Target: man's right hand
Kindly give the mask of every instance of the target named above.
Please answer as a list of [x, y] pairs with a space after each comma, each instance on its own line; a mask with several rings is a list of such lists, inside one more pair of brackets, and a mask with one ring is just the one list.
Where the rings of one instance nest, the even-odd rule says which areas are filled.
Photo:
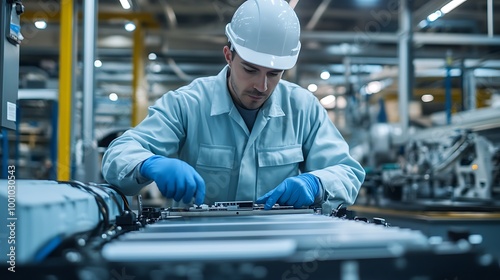
[[197, 173], [195, 169], [185, 162], [178, 159], [155, 155], [145, 160], [140, 167], [140, 172], [142, 176], [155, 181], [161, 193], [168, 198], [172, 198], [176, 201], [180, 201], [182, 199], [185, 204], [190, 203], [193, 197], [195, 197], [195, 204], [200, 205], [203, 203], [205, 195], [205, 183], [202, 177]]

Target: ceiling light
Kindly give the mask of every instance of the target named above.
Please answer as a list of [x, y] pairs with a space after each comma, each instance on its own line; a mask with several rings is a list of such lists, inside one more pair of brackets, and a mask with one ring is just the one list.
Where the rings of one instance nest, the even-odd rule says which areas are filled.
[[136, 28], [135, 24], [131, 22], [129, 22], [125, 24], [125, 30], [129, 31], [130, 32], [134, 31]]
[[427, 20], [423, 19], [425, 20], [420, 21], [419, 26], [420, 28], [424, 28], [427, 27], [428, 23]]
[[156, 60], [157, 59], [157, 55], [154, 53], [149, 53], [148, 58], [150, 60]]
[[428, 16], [427, 19], [428, 21], [432, 22], [436, 20], [440, 17], [442, 16], [442, 12], [439, 10], [437, 11], [436, 11]]
[[121, 6], [122, 4], [123, 9], [127, 10], [131, 8], [131, 4], [130, 4], [129, 0], [120, 0]]
[[313, 92], [317, 91], [318, 87], [316, 84], [312, 84], [308, 85], [307, 89], [312, 92]]
[[109, 99], [112, 101], [116, 101], [118, 100], [118, 96], [117, 94], [113, 92], [114, 93], [110, 93], [109, 95]]
[[333, 95], [328, 95], [324, 97], [320, 100], [320, 102], [324, 108], [329, 109], [333, 109], [335, 106], [336, 97]]
[[374, 94], [380, 92], [382, 88], [382, 83], [379, 81], [373, 81], [369, 83], [368, 83], [366, 87], [366, 92], [369, 94]]
[[38, 20], [34, 22], [34, 24], [37, 29], [41, 29], [42, 30], [46, 28], [47, 27], [47, 23], [43, 20]]
[[103, 36], [103, 37], [99, 39], [99, 46], [103, 47], [104, 48], [126, 48], [124, 47], [132, 48], [133, 46], [133, 39], [129, 37], [133, 37], [134, 36], [116, 35], [110, 35], [108, 36]]
[[102, 66], [102, 61], [98, 60], [95, 60], [94, 62], [94, 66], [98, 68]]
[[421, 98], [422, 102], [426, 102], [425, 103], [433, 101], [434, 99], [433, 95], [429, 94], [425, 94], [424, 96], [423, 94]]
[[[466, 1], [467, 0], [452, 0], [445, 5], [440, 9], [427, 16], [427, 21], [432, 22], [436, 20], [444, 15], [448, 13]], [[422, 20], [419, 24], [420, 27], [423, 28], [428, 24], [423, 21]]]
[[320, 74], [320, 78], [324, 80], [326, 80], [330, 78], [330, 73], [328, 71], [324, 71]]
[[448, 13], [457, 7], [461, 4], [467, 0], [453, 0], [451, 1], [440, 9], [440, 10], [443, 14], [447, 14]]

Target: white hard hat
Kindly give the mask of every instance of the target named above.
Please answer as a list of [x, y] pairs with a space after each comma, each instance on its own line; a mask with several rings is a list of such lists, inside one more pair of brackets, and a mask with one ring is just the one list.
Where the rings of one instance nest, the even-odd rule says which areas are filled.
[[300, 41], [300, 23], [294, 11], [287, 2], [280, 0], [248, 0], [241, 5], [236, 11], [230, 23], [226, 25], [225, 33], [239, 55], [244, 60], [257, 65], [270, 68], [286, 70], [292, 68], [296, 63], [301, 46]]

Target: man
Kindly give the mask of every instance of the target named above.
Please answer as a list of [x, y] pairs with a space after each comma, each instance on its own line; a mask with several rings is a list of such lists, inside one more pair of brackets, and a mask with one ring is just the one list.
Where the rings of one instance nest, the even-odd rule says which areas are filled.
[[126, 194], [133, 195], [139, 192], [142, 187], [154, 181], [163, 195], [178, 202], [200, 204], [205, 203], [210, 205], [218, 201], [249, 200], [264, 204], [266, 209], [270, 209], [275, 203], [297, 207], [316, 205], [332, 208], [341, 203], [353, 204], [365, 175], [363, 168], [349, 154], [347, 144], [329, 119], [326, 112], [313, 94], [297, 85], [281, 80], [284, 71], [295, 66], [300, 49], [300, 24], [294, 11], [285, 1], [250, 0], [245, 2], [238, 8], [226, 29], [229, 44], [222, 49], [228, 65], [216, 76], [196, 79], [191, 84], [167, 93], [149, 108], [149, 115], [138, 125], [113, 141], [104, 155], [102, 168], [104, 177], [109, 183], [120, 187]]

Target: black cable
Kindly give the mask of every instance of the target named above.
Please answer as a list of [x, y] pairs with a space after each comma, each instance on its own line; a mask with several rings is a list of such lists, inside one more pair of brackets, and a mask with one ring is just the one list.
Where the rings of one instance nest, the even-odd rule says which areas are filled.
[[102, 223], [98, 223], [100, 224], [95, 228], [95, 232], [98, 232], [98, 229], [100, 226], [102, 224], [103, 229], [108, 228], [110, 224], [109, 217], [109, 209], [107, 204], [101, 196], [89, 187], [86, 185], [78, 181], [58, 181], [59, 183], [63, 183], [68, 184], [73, 187], [80, 189], [89, 193], [94, 196], [95, 199], [98, 205], [98, 207], [103, 218]]
[[[109, 196], [115, 203], [120, 212], [120, 214], [124, 214], [125, 210], [122, 207], [120, 203], [113, 192], [108, 188], [102, 185], [95, 184], [91, 184], [91, 186], [95, 187], [107, 193]], [[123, 197], [122, 198], [123, 200]]]
[[72, 181], [74, 182], [95, 196], [97, 201], [101, 203], [101, 207], [104, 208], [105, 212], [105, 216], [103, 213], [103, 216], [104, 228], [108, 228], [110, 225], [110, 219], [109, 214], [110, 216], [110, 211], [108, 205], [104, 199], [103, 197], [102, 197], [90, 187], [81, 182], [77, 181]]
[[125, 209], [129, 211], [133, 211], [132, 210], [128, 202], [128, 200], [124, 193], [118, 188], [112, 185], [106, 184], [95, 184], [103, 187], [111, 189], [116, 192], [121, 196], [125, 206]]

